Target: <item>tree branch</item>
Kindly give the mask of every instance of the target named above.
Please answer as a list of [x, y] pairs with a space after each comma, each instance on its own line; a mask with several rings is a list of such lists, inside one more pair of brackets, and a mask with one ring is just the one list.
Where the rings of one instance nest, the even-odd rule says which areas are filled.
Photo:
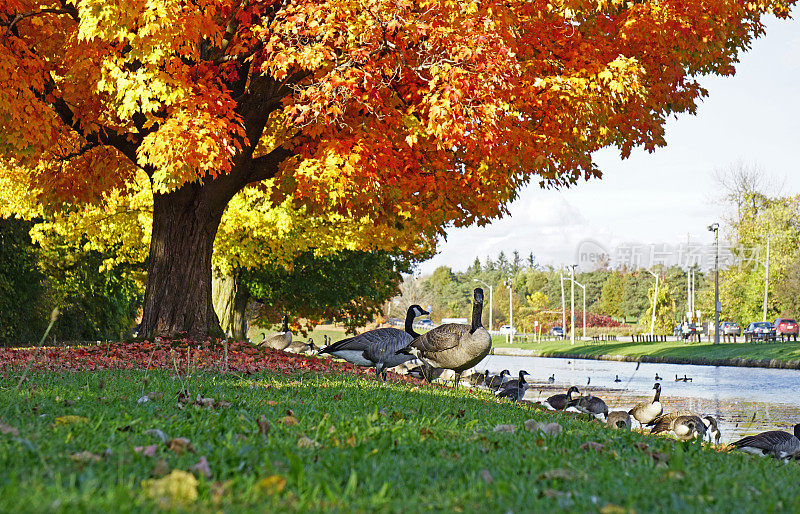
[[256, 183], [268, 179], [272, 178], [277, 174], [279, 166], [283, 161], [289, 158], [293, 155], [293, 151], [285, 148], [283, 146], [279, 146], [267, 154], [251, 160], [251, 164], [246, 177], [246, 184]]
[[8, 30], [14, 32], [16, 24], [20, 21], [27, 18], [43, 14], [66, 14], [73, 18], [73, 20], [78, 21], [78, 9], [71, 5], [64, 5], [64, 7], [60, 9], [48, 8], [42, 9], [38, 11], [30, 11], [23, 13], [18, 13], [9, 23], [0, 23], [0, 26], [6, 26]]

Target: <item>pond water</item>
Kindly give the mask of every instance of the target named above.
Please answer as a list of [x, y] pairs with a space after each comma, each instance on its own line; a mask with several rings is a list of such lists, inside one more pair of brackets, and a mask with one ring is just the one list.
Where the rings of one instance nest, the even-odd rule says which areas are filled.
[[[702, 415], [711, 414], [718, 419], [723, 443], [729, 443], [744, 436], [767, 430], [782, 429], [791, 433], [795, 423], [800, 423], [800, 370], [606, 361], [581, 359], [505, 356], [491, 355], [475, 367], [482, 372], [488, 368], [493, 374], [507, 368], [514, 378], [521, 368], [532, 374], [527, 379], [532, 385], [525, 398], [540, 402], [556, 392], [564, 392], [571, 384], [604, 399], [610, 410], [629, 410], [635, 403], [651, 397], [656, 374], [661, 377], [662, 391], [660, 399], [666, 413], [686, 408]], [[687, 375], [692, 381], [675, 381], [676, 375], [682, 378]], [[547, 380], [552, 374], [556, 380], [552, 383]]]

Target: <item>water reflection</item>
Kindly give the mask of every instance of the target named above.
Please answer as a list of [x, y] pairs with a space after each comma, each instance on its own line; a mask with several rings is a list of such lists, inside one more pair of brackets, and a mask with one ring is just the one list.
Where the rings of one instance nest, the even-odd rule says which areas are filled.
[[[800, 374], [798, 370], [605, 361], [580, 359], [503, 356], [491, 355], [475, 367], [481, 372], [488, 368], [493, 374], [507, 368], [514, 376], [521, 368], [532, 374], [528, 379], [533, 385], [526, 395], [527, 400], [542, 400], [555, 392], [564, 392], [571, 384], [604, 398], [610, 409], [629, 409], [637, 402], [650, 397], [656, 374], [663, 378], [661, 401], [666, 412], [687, 408], [703, 415], [711, 414], [718, 418], [724, 444], [744, 436], [766, 430], [781, 429], [791, 432], [794, 424], [800, 422], [800, 396], [796, 390]], [[675, 381], [676, 377], [687, 377], [690, 381]], [[547, 382], [550, 375], [555, 375], [555, 383]], [[617, 374], [622, 381], [614, 383]]]

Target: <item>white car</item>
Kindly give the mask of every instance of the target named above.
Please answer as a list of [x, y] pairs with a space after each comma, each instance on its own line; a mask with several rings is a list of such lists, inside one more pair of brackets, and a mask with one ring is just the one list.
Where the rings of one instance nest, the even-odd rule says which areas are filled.
[[514, 327], [510, 325], [502, 325], [499, 330], [500, 335], [501, 334], [516, 334], [516, 331]]

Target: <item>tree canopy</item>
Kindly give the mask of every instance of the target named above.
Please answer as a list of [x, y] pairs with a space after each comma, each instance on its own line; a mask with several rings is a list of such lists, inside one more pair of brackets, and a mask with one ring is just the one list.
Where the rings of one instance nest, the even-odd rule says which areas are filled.
[[211, 259], [215, 235], [227, 205], [248, 186], [277, 206], [289, 201], [310, 216], [328, 212], [396, 231], [398, 246], [444, 231], [444, 226], [483, 223], [503, 213], [519, 186], [532, 178], [545, 186], [565, 186], [601, 174], [590, 155], [597, 149], [615, 145], [626, 157], [636, 145], [651, 150], [664, 144], [664, 121], [671, 113], [692, 112], [705, 92], [696, 78], [705, 73], [732, 75], [738, 53], [762, 32], [765, 13], [786, 17], [794, 0], [622, 2], [615, 0], [476, 2], [437, 1], [247, 0], [133, 0], [119, 3], [100, 0], [1, 0], [0, 9], [0, 154], [3, 176], [51, 210], [97, 200], [106, 194], [125, 194], [141, 169], [149, 179], [153, 213], [142, 329], [145, 334], [205, 336], [218, 324], [211, 303]]

